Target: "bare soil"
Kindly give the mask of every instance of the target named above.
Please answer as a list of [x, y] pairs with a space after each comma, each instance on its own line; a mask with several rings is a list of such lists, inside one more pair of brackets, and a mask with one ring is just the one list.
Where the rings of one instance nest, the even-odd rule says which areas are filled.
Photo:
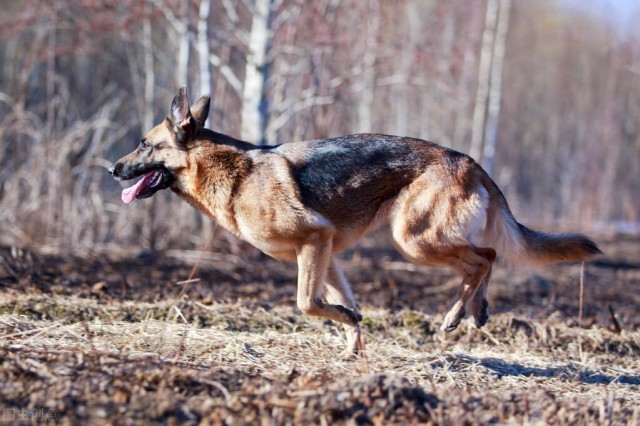
[[207, 252], [172, 250], [161, 253], [108, 253], [78, 256], [42, 254], [34, 250], [0, 247], [0, 420], [73, 424], [507, 424], [640, 424], [640, 239], [620, 236], [598, 239], [606, 254], [586, 266], [584, 281], [585, 296], [582, 324], [578, 323], [580, 264], [557, 265], [531, 270], [496, 267], [489, 297], [492, 318], [480, 331], [465, 321], [455, 332], [444, 334], [437, 329], [459, 283], [454, 271], [413, 265], [400, 257], [380, 235], [365, 239], [359, 247], [341, 256], [362, 308], [367, 348], [366, 357], [353, 361], [339, 358], [344, 345], [341, 327], [331, 322], [302, 316], [295, 307], [295, 265], [277, 262], [243, 246], [231, 254], [223, 239]]

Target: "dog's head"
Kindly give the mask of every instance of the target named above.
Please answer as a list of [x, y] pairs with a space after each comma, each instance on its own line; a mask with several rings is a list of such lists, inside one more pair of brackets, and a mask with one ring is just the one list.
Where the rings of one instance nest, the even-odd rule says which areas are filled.
[[204, 96], [190, 107], [187, 95], [186, 87], [180, 87], [173, 100], [170, 113], [166, 119], [156, 126], [143, 137], [138, 147], [131, 153], [117, 161], [110, 167], [109, 172], [118, 180], [128, 180], [141, 177], [134, 185], [123, 190], [122, 199], [126, 204], [133, 202], [136, 198], [140, 199], [149, 197], [159, 190], [170, 187], [175, 181], [178, 174], [188, 166], [187, 149], [189, 144], [204, 125], [209, 112], [210, 102], [209, 96]]

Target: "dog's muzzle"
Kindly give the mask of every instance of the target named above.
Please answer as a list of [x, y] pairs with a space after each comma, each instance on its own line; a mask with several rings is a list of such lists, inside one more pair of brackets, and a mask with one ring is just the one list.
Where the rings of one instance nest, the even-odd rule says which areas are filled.
[[120, 172], [122, 168], [121, 164], [114, 163], [109, 167], [108, 171], [116, 180], [120, 180], [121, 178]]

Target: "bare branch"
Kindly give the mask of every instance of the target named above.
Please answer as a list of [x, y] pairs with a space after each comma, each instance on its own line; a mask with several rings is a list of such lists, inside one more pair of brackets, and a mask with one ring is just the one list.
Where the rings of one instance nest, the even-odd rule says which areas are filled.
[[245, 45], [245, 47], [249, 45], [250, 35], [248, 31], [238, 29], [234, 31], [234, 37], [238, 39], [241, 43]]
[[173, 27], [174, 31], [180, 34], [186, 33], [187, 29], [186, 23], [180, 18], [175, 15], [171, 9], [171, 8], [166, 5], [163, 0], [150, 0], [152, 4], [158, 8], [166, 18], [169, 24]]
[[272, 142], [275, 133], [287, 123], [295, 114], [312, 107], [316, 106], [332, 104], [335, 100], [335, 95], [329, 95], [327, 96], [311, 96], [300, 100], [294, 103], [289, 107], [286, 108], [276, 119], [271, 121], [267, 127], [266, 134], [267, 132], [267, 140]]
[[245, 5], [252, 15], [254, 15], [259, 12], [257, 12], [255, 4], [253, 0], [243, 0], [244, 5]]
[[199, 90], [201, 94], [209, 93], [211, 88], [211, 74], [209, 69], [210, 59], [209, 61], [210, 52], [208, 35], [209, 27], [209, 16], [211, 4], [211, 0], [202, 0], [199, 9], [199, 17], [197, 27], [197, 43], [196, 43], [199, 59], [199, 75], [200, 79], [199, 84]]
[[283, 0], [273, 0], [271, 7], [272, 12], [276, 12], [282, 4], [283, 2]]
[[212, 65], [220, 70], [221, 73], [224, 77], [227, 82], [238, 96], [242, 96], [243, 86], [240, 80], [229, 66], [229, 65], [223, 62], [221, 58], [214, 53], [210, 52], [209, 56], [209, 60]]
[[232, 23], [235, 24], [239, 21], [239, 17], [235, 9], [230, 0], [222, 0], [222, 3], [225, 10], [227, 16]]
[[[272, 31], [277, 31], [283, 24], [287, 22], [290, 18], [295, 17], [300, 15], [301, 7], [301, 2], [302, 1], [298, 0], [294, 5], [288, 6], [283, 10], [278, 13], [273, 20], [271, 27]], [[272, 12], [276, 12], [282, 1], [275, 1], [271, 7]]]
[[484, 132], [486, 121], [486, 111], [490, 85], [490, 78], [492, 59], [492, 49], [494, 42], [495, 29], [498, 15], [498, 0], [489, 0], [486, 9], [485, 24], [483, 33], [478, 74], [478, 85], [472, 123], [472, 137], [469, 152], [472, 157], [480, 160], [484, 138]]
[[290, 45], [283, 46], [275, 46], [270, 49], [266, 58], [266, 63], [272, 63], [276, 56], [283, 54], [293, 55], [306, 58], [307, 54], [308, 54], [308, 50], [298, 47]]
[[411, 78], [407, 75], [403, 74], [396, 74], [382, 77], [376, 79], [375, 87], [381, 87], [402, 84], [421, 87], [429, 87], [432, 85], [427, 79], [423, 78]]

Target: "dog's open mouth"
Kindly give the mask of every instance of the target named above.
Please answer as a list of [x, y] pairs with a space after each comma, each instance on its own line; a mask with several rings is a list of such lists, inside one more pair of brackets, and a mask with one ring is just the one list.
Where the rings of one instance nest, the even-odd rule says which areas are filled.
[[140, 199], [149, 197], [155, 193], [158, 190], [165, 179], [163, 172], [160, 170], [155, 170], [144, 174], [140, 180], [132, 186], [123, 190], [121, 198], [124, 203], [129, 204], [133, 202], [136, 198]]

